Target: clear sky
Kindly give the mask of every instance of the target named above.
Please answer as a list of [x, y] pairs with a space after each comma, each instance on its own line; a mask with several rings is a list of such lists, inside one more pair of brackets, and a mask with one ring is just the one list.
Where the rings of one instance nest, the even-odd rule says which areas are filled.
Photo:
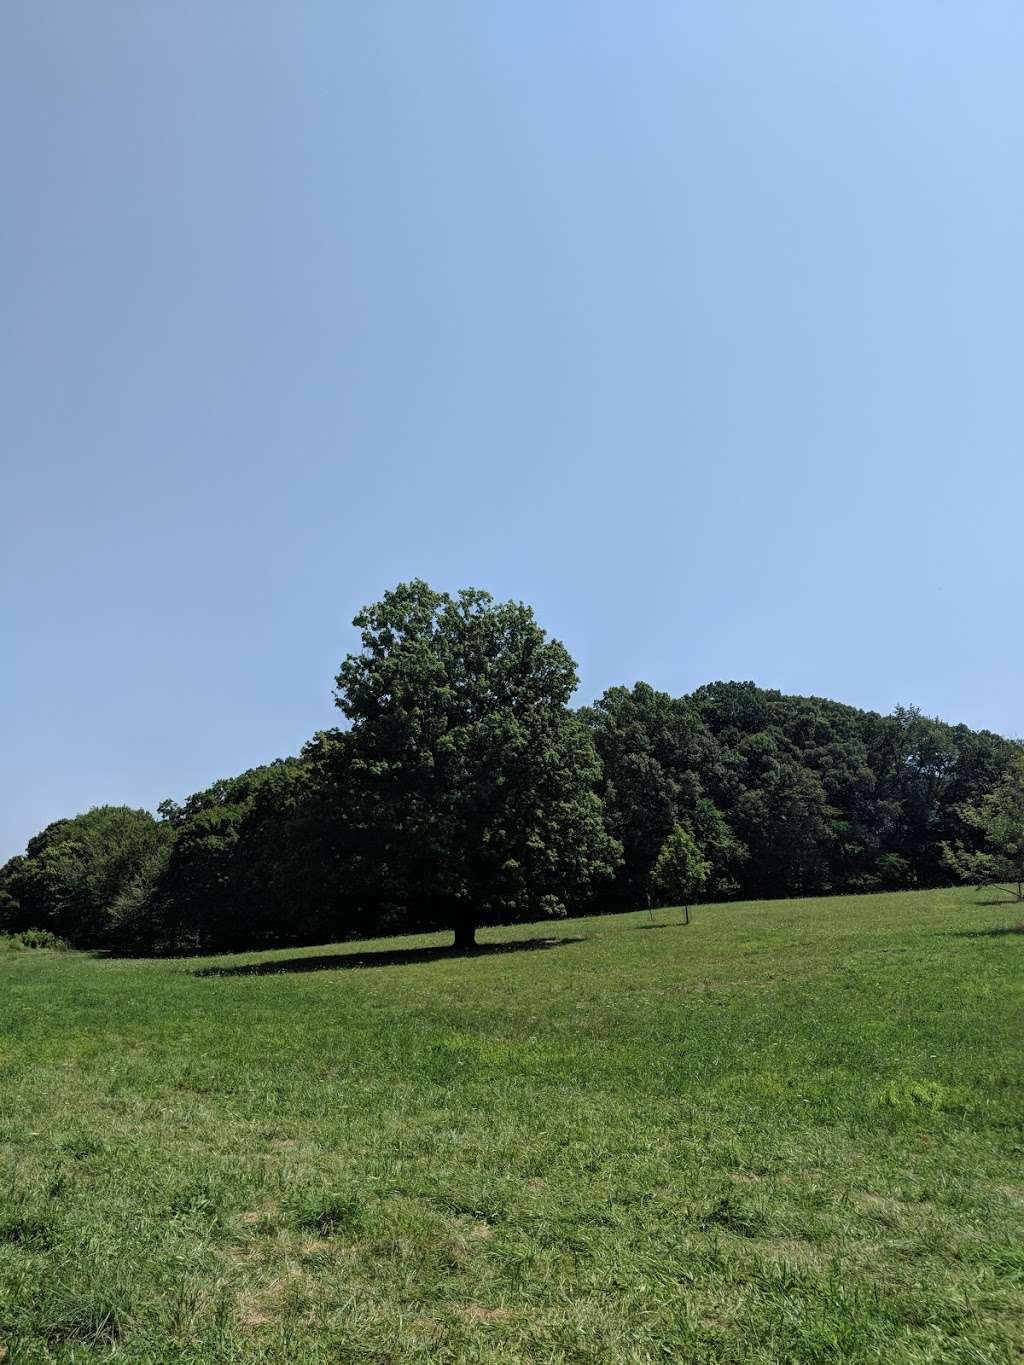
[[106, 801], [148, 806], [287, 752], [336, 718], [330, 691], [359, 606], [408, 576], [525, 599], [580, 660], [580, 701], [639, 678], [677, 694], [713, 679], [741, 679], [887, 711], [898, 703], [1012, 735], [1022, 733], [1019, 524], [1024, 488], [1024, 7], [1019, 0], [668, 0], [352, 3], [272, 0], [6, 0], [0, 8], [0, 140], [2, 153], [0, 858], [48, 821]]

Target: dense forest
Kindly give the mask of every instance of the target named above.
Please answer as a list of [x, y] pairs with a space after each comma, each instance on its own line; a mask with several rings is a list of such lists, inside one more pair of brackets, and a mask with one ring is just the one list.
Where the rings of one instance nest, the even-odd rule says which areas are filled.
[[529, 608], [470, 589], [450, 597], [419, 581], [401, 585], [356, 617], [363, 648], [342, 662], [334, 697], [347, 723], [313, 736], [299, 754], [216, 782], [181, 802], [165, 801], [158, 813], [108, 806], [50, 824], [0, 870], [0, 931], [47, 930], [75, 945], [138, 953], [193, 953], [305, 943], [447, 926], [461, 947], [472, 944], [476, 925], [641, 906], [673, 886], [663, 870], [682, 861], [699, 872], [702, 899], [757, 898], [936, 886], [951, 880], [951, 849], [970, 859], [980, 837], [971, 809], [998, 785], [1021, 752], [1018, 745], [992, 733], [941, 723], [908, 706], [884, 716], [819, 698], [782, 695], [747, 682], [714, 682], [676, 698], [642, 683], [611, 688], [592, 706], [573, 709], [577, 667], [563, 645], [540, 630]]

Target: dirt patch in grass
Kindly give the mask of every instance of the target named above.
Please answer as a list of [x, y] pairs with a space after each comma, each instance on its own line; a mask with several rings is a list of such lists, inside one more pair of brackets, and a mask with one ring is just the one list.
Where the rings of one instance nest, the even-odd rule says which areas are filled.
[[276, 1321], [275, 1317], [261, 1308], [255, 1307], [243, 1307], [239, 1313], [239, 1321], [244, 1325], [250, 1327], [259, 1327], [271, 1325]]
[[459, 1305], [454, 1310], [458, 1316], [469, 1322], [483, 1323], [513, 1320], [517, 1315], [513, 1310], [505, 1308], [489, 1308], [474, 1304]]
[[267, 1204], [261, 1208], [246, 1210], [240, 1214], [240, 1221], [248, 1227], [254, 1227], [267, 1231], [279, 1212], [277, 1205]]
[[297, 1265], [292, 1264], [287, 1266], [281, 1274], [262, 1287], [245, 1289], [239, 1296], [239, 1321], [248, 1326], [266, 1326], [278, 1321], [283, 1311], [287, 1310], [289, 1301], [297, 1290], [301, 1292], [304, 1277], [302, 1269]]
[[429, 1318], [419, 1318], [409, 1322], [409, 1329], [412, 1334], [426, 1338], [436, 1343], [440, 1341], [444, 1335], [444, 1328], [436, 1321]]

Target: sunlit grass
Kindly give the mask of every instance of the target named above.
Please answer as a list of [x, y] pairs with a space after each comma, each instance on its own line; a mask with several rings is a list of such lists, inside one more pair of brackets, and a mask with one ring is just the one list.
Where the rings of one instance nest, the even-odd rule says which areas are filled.
[[1009, 933], [1020, 911], [954, 891], [703, 908], [685, 928], [674, 911], [487, 930], [480, 938], [510, 949], [452, 958], [441, 935], [201, 961], [120, 961], [34, 949], [0, 958], [0, 1339], [8, 1362], [663, 1361], [1011, 1361], [1024, 1349], [1024, 1110], [1022, 1099], [1024, 934]]

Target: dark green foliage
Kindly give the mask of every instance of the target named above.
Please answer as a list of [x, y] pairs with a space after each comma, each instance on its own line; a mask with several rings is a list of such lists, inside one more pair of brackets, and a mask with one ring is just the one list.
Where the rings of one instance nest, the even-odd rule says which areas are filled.
[[148, 888], [140, 883], [137, 904], [125, 908], [143, 929], [148, 922], [152, 944], [162, 951], [205, 952], [222, 948], [304, 942], [338, 934], [339, 928], [323, 904], [328, 888], [315, 821], [318, 794], [313, 791], [314, 775], [310, 762], [291, 758], [249, 771], [237, 778], [220, 781], [180, 805], [165, 803], [161, 810], [175, 837], [168, 856]]
[[401, 585], [356, 617], [364, 648], [343, 662], [337, 680], [337, 701], [352, 726], [351, 753], [345, 756], [358, 827], [377, 843], [372, 869], [381, 905], [394, 913], [413, 908], [419, 923], [452, 926], [458, 945], [471, 944], [477, 924], [564, 914], [566, 906], [584, 903], [592, 887], [613, 871], [619, 850], [604, 828], [597, 788], [602, 773], [589, 732], [566, 706], [578, 682], [574, 662], [561, 642], [548, 640], [526, 605], [497, 603], [486, 592], [466, 589], [453, 598], [416, 581]]
[[686, 825], [713, 866], [707, 890], [712, 897], [743, 895], [772, 897], [844, 890], [894, 889], [941, 885], [949, 879], [942, 848], [952, 841], [977, 850], [979, 835], [964, 811], [995, 785], [1016, 747], [993, 734], [949, 726], [903, 707], [888, 718], [818, 698], [789, 697], [745, 683], [714, 683], [676, 700], [640, 684], [632, 689], [613, 688], [585, 713], [604, 765], [604, 802], [609, 829], [624, 843], [625, 863], [615, 889], [619, 903], [638, 904], [662, 842], [677, 823]]
[[631, 689], [615, 686], [582, 713], [590, 728], [603, 766], [603, 796], [608, 829], [623, 847], [624, 863], [615, 891], [615, 900], [623, 905], [643, 904], [648, 892], [652, 869], [666, 839], [682, 820], [707, 841], [701, 845], [714, 852], [713, 885], [720, 893], [732, 889], [746, 853], [706, 794], [705, 781], [716, 765], [717, 747], [706, 725], [689, 699], [675, 699], [640, 682]]
[[0, 929], [10, 932], [32, 929], [46, 930], [81, 947], [105, 944], [117, 937], [112, 908], [120, 894], [168, 842], [168, 832], [146, 811], [107, 806], [95, 808], [72, 819], [56, 821], [30, 840], [25, 855], [10, 860], [0, 872]]
[[973, 852], [960, 843], [954, 846], [945, 845], [946, 864], [963, 880], [980, 884], [1005, 885], [1012, 889], [1018, 901], [1024, 900], [1024, 754], [1018, 753], [993, 790], [974, 805], [967, 805], [961, 813], [967, 824], [979, 833], [984, 842], [981, 849]]

